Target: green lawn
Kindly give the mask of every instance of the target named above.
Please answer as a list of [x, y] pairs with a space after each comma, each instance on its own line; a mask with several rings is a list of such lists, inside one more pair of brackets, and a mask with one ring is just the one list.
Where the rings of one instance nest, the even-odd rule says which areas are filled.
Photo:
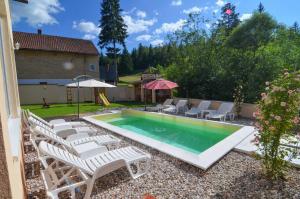
[[[41, 117], [45, 118], [50, 117], [54, 117], [72, 115], [76, 115], [77, 113], [77, 104], [70, 105], [68, 104], [54, 104], [49, 107], [51, 108], [42, 108], [42, 105], [24, 105], [23, 104], [22, 109], [28, 109], [35, 114], [36, 114]], [[125, 107], [130, 108], [141, 107], [144, 105], [140, 102], [120, 102], [116, 103], [111, 103], [111, 105], [107, 107], [100, 106], [93, 103], [81, 103], [80, 106], [80, 113], [94, 112], [103, 110], [104, 108], [108, 109], [115, 108], [120, 108]]]
[[119, 77], [119, 81], [118, 85], [130, 85], [134, 82], [140, 80], [141, 76], [141, 73], [135, 73], [137, 74], [130, 75]]

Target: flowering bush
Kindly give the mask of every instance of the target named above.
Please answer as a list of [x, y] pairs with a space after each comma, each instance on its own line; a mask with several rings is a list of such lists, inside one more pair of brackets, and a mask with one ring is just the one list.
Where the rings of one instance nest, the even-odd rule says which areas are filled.
[[239, 84], [234, 90], [233, 99], [234, 97], [234, 104], [237, 118], [238, 117], [239, 117], [241, 110], [241, 106], [244, 102], [244, 97], [243, 88], [242, 84]]
[[295, 135], [295, 128], [299, 123], [300, 92], [300, 71], [290, 73], [286, 71], [280, 77], [271, 83], [266, 81], [266, 92], [261, 94], [261, 99], [259, 103], [258, 110], [254, 114], [257, 120], [256, 126], [258, 130], [258, 134], [256, 134], [255, 142], [259, 147], [262, 154], [263, 164], [268, 177], [275, 179], [283, 177], [288, 165], [286, 161], [289, 154], [293, 154], [290, 147], [282, 145], [284, 143], [293, 143]]

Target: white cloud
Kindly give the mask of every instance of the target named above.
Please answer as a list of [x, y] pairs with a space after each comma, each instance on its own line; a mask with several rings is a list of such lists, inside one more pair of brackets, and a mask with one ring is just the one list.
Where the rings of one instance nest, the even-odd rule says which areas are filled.
[[223, 0], [217, 0], [216, 3], [217, 6], [221, 7], [225, 5], [225, 1]]
[[179, 19], [177, 22], [173, 23], [163, 23], [161, 27], [155, 30], [154, 33], [157, 34], [167, 33], [174, 32], [178, 30], [182, 29], [182, 28], [186, 22], [187, 21], [183, 19]]
[[160, 13], [156, 10], [153, 11], [154, 15], [158, 16], [159, 14]]
[[133, 13], [138, 9], [135, 7], [134, 6], [131, 10], [127, 11], [123, 11], [122, 14], [124, 15], [128, 15]]
[[163, 45], [164, 41], [160, 39], [156, 39], [157, 40], [153, 40], [151, 43], [151, 45], [155, 46], [159, 46]]
[[184, 9], [183, 12], [184, 14], [199, 13], [203, 11], [205, 11], [209, 9], [207, 6], [203, 7], [203, 8], [195, 6], [189, 9]]
[[83, 39], [90, 40], [96, 39], [96, 35], [89, 34], [85, 34], [83, 37]]
[[82, 20], [82, 21], [78, 23], [79, 22], [73, 21], [73, 25], [72, 28], [84, 33], [95, 34], [99, 34], [100, 30], [101, 29], [92, 22], [88, 21], [86, 21]]
[[96, 38], [100, 32], [101, 29], [92, 22], [83, 20], [79, 22], [73, 21], [73, 23], [72, 28], [79, 31], [80, 32], [85, 33], [83, 37], [83, 39], [92, 40]]
[[27, 20], [26, 21], [30, 26], [37, 27], [44, 25], [58, 24], [58, 22], [54, 17], [53, 15], [65, 10], [64, 9], [59, 2], [59, 0], [30, 0], [28, 4], [24, 5], [13, 1], [11, 5], [12, 9], [12, 17], [13, 23], [17, 23], [21, 21], [23, 19]]
[[242, 14], [242, 16], [240, 18], [241, 21], [243, 21], [247, 19], [251, 18], [252, 14], [250, 13], [246, 13]]
[[136, 13], [137, 16], [141, 18], [145, 18], [147, 15], [145, 11], [138, 10]]
[[173, 0], [171, 3], [172, 6], [181, 6], [182, 4], [182, 0]]
[[150, 26], [152, 26], [158, 21], [155, 19], [146, 20], [142, 19], [135, 19], [128, 15], [124, 15], [123, 17], [124, 21], [128, 27], [127, 26], [127, 30], [128, 34], [138, 33], [141, 32], [148, 31]]
[[153, 37], [151, 35], [147, 34], [143, 35], [141, 35], [137, 37], [136, 36], [136, 41], [148, 41]]

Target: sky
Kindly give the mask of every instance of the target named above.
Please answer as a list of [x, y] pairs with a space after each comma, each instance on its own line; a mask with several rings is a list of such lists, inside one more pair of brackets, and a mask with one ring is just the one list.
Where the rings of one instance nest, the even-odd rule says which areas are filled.
[[[240, 19], [244, 20], [251, 17], [251, 13], [255, 10], [261, 1], [264, 6], [266, 11], [272, 15], [279, 23], [283, 23], [290, 26], [296, 21], [300, 22], [300, 5], [299, 0], [233, 0], [229, 1], [223, 0], [120, 0], [123, 18], [128, 27], [128, 37], [126, 40], [127, 49], [131, 50], [136, 47], [141, 43], [144, 45], [148, 45], [152, 44], [153, 46], [162, 45], [166, 40], [166, 35], [181, 29], [190, 12], [199, 13], [205, 17], [212, 19], [213, 12], [217, 19], [220, 15], [220, 9], [225, 3], [229, 2], [235, 5], [237, 10], [240, 14]], [[92, 40], [97, 47], [98, 40], [100, 12], [100, 7], [102, 0], [29, 0], [29, 4], [24, 4], [13, 1], [11, 3], [13, 26], [13, 31], [32, 32], [36, 32], [38, 28], [42, 29], [44, 34], [87, 39]], [[203, 27], [209, 30], [211, 26], [211, 22], [203, 24]]]

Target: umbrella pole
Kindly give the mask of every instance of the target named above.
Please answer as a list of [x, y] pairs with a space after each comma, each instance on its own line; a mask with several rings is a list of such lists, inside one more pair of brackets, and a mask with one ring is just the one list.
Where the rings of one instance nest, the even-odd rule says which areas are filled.
[[144, 87], [144, 111], [146, 111], [146, 89]]
[[79, 80], [78, 78], [77, 87], [77, 117], [79, 121]]

